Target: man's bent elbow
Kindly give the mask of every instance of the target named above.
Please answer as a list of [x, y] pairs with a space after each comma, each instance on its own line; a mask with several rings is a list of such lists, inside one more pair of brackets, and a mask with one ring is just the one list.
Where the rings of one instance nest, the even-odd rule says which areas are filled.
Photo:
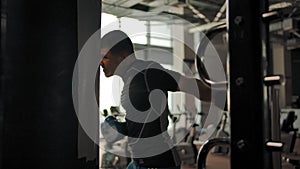
[[203, 89], [201, 93], [200, 91], [200, 98], [198, 98], [202, 101], [207, 102], [211, 102], [212, 98], [212, 96], [211, 89], [207, 87], [207, 90], [206, 88], [204, 92]]

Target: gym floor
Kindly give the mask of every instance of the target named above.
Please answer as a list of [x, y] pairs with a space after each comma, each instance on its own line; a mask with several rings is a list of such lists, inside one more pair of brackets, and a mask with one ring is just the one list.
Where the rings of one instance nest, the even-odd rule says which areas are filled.
[[[207, 158], [206, 165], [206, 169], [230, 169], [230, 160], [229, 156], [219, 155], [215, 155], [211, 153], [210, 153]], [[294, 169], [293, 165], [292, 165], [288, 163], [282, 163], [282, 169]], [[183, 165], [181, 168], [182, 169], [196, 169], [196, 166]]]
[[[210, 152], [207, 157], [206, 165], [206, 169], [230, 169], [230, 159], [228, 155], [221, 155], [215, 154]], [[182, 164], [182, 165], [181, 169], [195, 169], [197, 168], [196, 165], [188, 165]], [[282, 165], [282, 169], [294, 169], [294, 168], [291, 164], [287, 163], [283, 163]], [[100, 150], [100, 161], [101, 159], [101, 155], [103, 154], [103, 150]], [[102, 169], [104, 169], [103, 167]]]
[[[230, 159], [228, 155], [216, 155], [212, 153], [209, 153], [208, 157], [207, 158], [206, 165], [206, 169], [230, 169]], [[184, 165], [184, 163], [181, 168], [182, 169], [196, 169], [196, 165], [192, 166], [188, 165]]]
[[[228, 155], [218, 155], [210, 152], [207, 157], [206, 166], [208, 167], [205, 169], [230, 169], [230, 159]], [[188, 165], [182, 164], [182, 165], [181, 169], [196, 169], [196, 165]], [[101, 163], [103, 155], [105, 152], [104, 150], [100, 148], [100, 163]], [[100, 165], [100, 168], [105, 169], [105, 167], [102, 168]], [[201, 146], [197, 146], [198, 148]]]
[[[223, 155], [212, 153], [214, 152], [209, 152], [207, 157], [206, 164], [206, 169], [230, 169], [230, 159], [229, 155]], [[294, 169], [294, 167], [289, 163], [283, 162], [282, 165], [282, 169]], [[182, 164], [182, 165], [181, 169], [195, 169], [197, 168], [196, 165], [190, 165]], [[298, 139], [297, 138], [295, 150], [296, 152], [300, 152], [300, 147], [298, 143], [300, 143], [300, 140]], [[102, 161], [102, 157], [105, 152], [100, 148], [100, 162]], [[197, 146], [197, 148], [200, 148], [200, 146]], [[100, 168], [105, 169], [105, 168], [100, 167]]]

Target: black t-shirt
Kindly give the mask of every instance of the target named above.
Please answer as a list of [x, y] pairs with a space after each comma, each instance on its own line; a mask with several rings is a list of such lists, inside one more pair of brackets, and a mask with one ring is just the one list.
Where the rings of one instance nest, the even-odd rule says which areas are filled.
[[180, 164], [180, 160], [175, 148], [167, 132], [168, 122], [168, 114], [170, 113], [168, 107], [168, 91], [177, 91], [178, 87], [178, 81], [180, 77], [179, 73], [165, 69], [156, 62], [136, 60], [127, 70], [123, 78], [124, 82], [124, 86], [121, 99], [122, 105], [126, 111], [126, 121], [128, 129], [128, 137], [129, 147], [133, 156], [134, 161], [139, 165], [145, 167], [172, 167]]

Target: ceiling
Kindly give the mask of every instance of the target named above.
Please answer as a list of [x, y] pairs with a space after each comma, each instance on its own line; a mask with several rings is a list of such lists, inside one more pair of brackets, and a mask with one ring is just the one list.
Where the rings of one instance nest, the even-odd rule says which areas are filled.
[[[186, 20], [192, 23], [198, 23], [200, 24], [212, 22], [215, 19], [219, 20], [225, 17], [225, 0], [207, 0], [203, 1], [195, 0], [142, 0], [102, 0], [102, 12], [109, 13], [121, 17], [125, 16], [135, 18], [142, 20], [169, 21], [174, 21], [174, 18], [169, 18], [173, 16], [177, 16]], [[220, 10], [220, 16], [217, 17], [217, 14]]]
[[[226, 0], [102, 0], [102, 12], [112, 14], [118, 17], [129, 17], [136, 18], [142, 20], [169, 21], [174, 21], [174, 17], [173, 19], [172, 16], [177, 16], [186, 20], [192, 23], [200, 24], [204, 24], [213, 22], [217, 22], [225, 18], [226, 12]], [[270, 10], [278, 9], [283, 8], [293, 8], [295, 7], [300, 8], [300, 0], [269, 0], [270, 6]]]
[[[195, 27], [189, 30], [191, 31], [201, 31], [209, 29], [213, 26], [226, 22], [226, 10], [227, 4], [226, 0], [102, 0], [102, 12], [112, 14], [118, 17], [126, 17], [135, 18], [142, 21], [160, 21], [165, 23], [176, 24], [186, 24], [186, 21], [193, 23], [193, 26], [197, 26], [195, 30]], [[300, 25], [300, 0], [269, 0], [269, 11], [279, 11], [277, 17], [281, 18], [287, 17], [291, 18], [297, 21], [295, 25], [296, 29], [289, 30], [288, 34], [282, 38], [286, 38], [286, 37], [299, 40], [299, 46], [300, 44], [300, 32], [298, 28]], [[284, 30], [284, 28], [280, 28], [277, 30]], [[280, 23], [279, 25], [285, 25]]]

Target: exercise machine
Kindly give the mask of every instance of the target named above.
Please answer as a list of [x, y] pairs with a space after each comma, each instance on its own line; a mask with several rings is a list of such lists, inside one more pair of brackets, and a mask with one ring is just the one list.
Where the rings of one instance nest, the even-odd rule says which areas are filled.
[[[230, 138], [229, 132], [226, 131], [227, 119], [228, 119], [227, 112], [224, 112], [223, 114], [223, 118], [219, 125], [217, 133], [215, 138]], [[213, 153], [216, 154], [224, 155], [228, 155], [229, 153], [229, 147], [227, 146], [218, 145], [216, 146], [215, 147]]]
[[[195, 119], [191, 117], [192, 112], [185, 111], [177, 114], [170, 114], [170, 118], [172, 119], [172, 125], [173, 123], [172, 130], [173, 134], [172, 139], [175, 145], [179, 155], [183, 164], [188, 165], [195, 165], [196, 161], [197, 154], [198, 152], [196, 146], [193, 142], [195, 137], [195, 133], [196, 131], [195, 127], [199, 125], [200, 124], [196, 124], [193, 120]], [[182, 115], [186, 116], [185, 117], [185, 126], [176, 130], [176, 123], [178, 123]], [[190, 121], [191, 125], [189, 129], [188, 127], [188, 121]]]
[[294, 111], [289, 111], [285, 119], [283, 121], [281, 127], [281, 140], [284, 144], [283, 150], [282, 153], [282, 158], [288, 163], [292, 164], [294, 167], [295, 168], [299, 168], [300, 166], [300, 162], [299, 153], [298, 155], [294, 152], [294, 148], [296, 143], [298, 128], [294, 128], [294, 125], [293, 125], [297, 118]]
[[127, 129], [125, 121], [125, 114], [119, 111], [118, 107], [111, 106], [113, 107], [110, 107], [110, 114], [105, 108], [101, 114], [105, 117], [105, 118], [104, 122], [100, 125], [102, 135], [103, 135], [105, 141], [106, 142], [102, 144], [105, 144], [104, 153], [102, 154], [102, 158], [100, 168], [103, 169], [122, 169], [126, 168], [126, 167], [130, 161], [128, 157], [129, 154], [127, 150], [127, 141], [125, 137], [127, 131], [125, 130]]
[[[228, 83], [229, 87], [231, 127], [231, 138], [217, 138], [206, 143], [202, 147], [198, 155], [198, 168], [205, 168], [205, 158], [210, 148], [218, 144], [230, 145], [231, 167], [233, 169], [246, 168], [244, 169], [257, 168], [274, 169], [281, 168], [281, 158], [280, 154], [284, 144], [280, 141], [279, 118], [279, 113], [278, 91], [274, 90], [273, 86], [282, 84], [283, 77], [279, 75], [273, 75], [272, 68], [269, 44], [268, 30], [272, 12], [268, 13], [268, 6], [267, 2], [256, 2], [248, 0], [249, 1], [229, 1], [228, 27], [229, 57], [229, 79]], [[207, 78], [203, 69], [202, 59], [197, 59], [198, 72], [204, 72], [204, 75], [199, 77], [206, 79], [204, 81], [211, 84], [216, 84], [216, 82], [210, 83], [212, 80]], [[221, 26], [214, 28], [218, 31], [223, 29], [219, 27]], [[257, 9], [251, 9], [251, 5], [257, 7]]]

